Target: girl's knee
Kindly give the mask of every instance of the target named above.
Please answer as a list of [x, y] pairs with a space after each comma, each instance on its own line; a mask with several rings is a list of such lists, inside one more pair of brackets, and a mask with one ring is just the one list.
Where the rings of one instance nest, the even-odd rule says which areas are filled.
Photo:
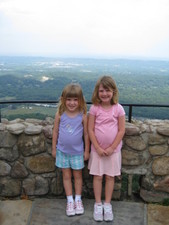
[[72, 178], [72, 174], [70, 170], [66, 169], [64, 169], [62, 170], [63, 178], [64, 180], [68, 180]]
[[73, 170], [73, 173], [74, 179], [82, 179], [82, 170]]
[[95, 174], [94, 179], [98, 181], [102, 181], [103, 180], [103, 176], [96, 176]]
[[114, 181], [114, 177], [107, 175], [105, 177], [106, 181]]

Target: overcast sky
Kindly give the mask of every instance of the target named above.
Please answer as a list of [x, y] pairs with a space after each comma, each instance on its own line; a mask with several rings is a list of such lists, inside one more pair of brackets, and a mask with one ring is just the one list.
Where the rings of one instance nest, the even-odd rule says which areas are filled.
[[58, 56], [113, 57], [148, 57], [165, 58], [169, 59], [169, 0], [0, 0], [0, 55]]

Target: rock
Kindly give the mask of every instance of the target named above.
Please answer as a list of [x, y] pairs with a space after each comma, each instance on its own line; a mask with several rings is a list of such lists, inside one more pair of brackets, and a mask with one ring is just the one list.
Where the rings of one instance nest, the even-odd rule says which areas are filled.
[[3, 124], [8, 124], [9, 123], [8, 119], [4, 118], [2, 118], [1, 121]]
[[52, 138], [53, 130], [52, 131], [53, 126], [49, 125], [48, 125], [43, 128], [43, 132], [45, 136], [46, 137], [50, 139]]
[[26, 163], [26, 167], [34, 173], [36, 174], [39, 173], [37, 174], [52, 172], [55, 170], [55, 161], [52, 157], [43, 155], [39, 156], [30, 157], [29, 159], [27, 159]]
[[19, 134], [23, 133], [23, 132], [25, 128], [26, 127], [22, 124], [15, 123], [17, 124], [10, 124], [6, 126], [8, 131], [13, 134], [19, 135]]
[[40, 176], [36, 176], [35, 178], [31, 179], [29, 178], [24, 180], [23, 185], [24, 191], [26, 195], [44, 195], [48, 193], [49, 189], [48, 181], [44, 178], [43, 178]]
[[148, 191], [144, 189], [141, 188], [140, 193], [141, 198], [146, 202], [152, 203], [152, 202], [156, 203], [157, 202], [161, 202], [165, 199], [168, 198], [168, 194], [166, 194], [162, 192], [152, 191]]
[[163, 157], [157, 158], [153, 161], [152, 168], [153, 174], [160, 176], [164, 176], [169, 174], [169, 156], [165, 156]]
[[42, 120], [37, 119], [33, 119], [29, 118], [24, 120], [26, 121], [25, 122], [29, 124], [29, 123], [32, 124], [37, 125], [41, 125], [42, 124]]
[[140, 129], [141, 133], [147, 132], [148, 133], [152, 132], [151, 131], [150, 126], [146, 124], [141, 124]]
[[35, 178], [27, 178], [23, 180], [23, 192], [25, 196], [29, 196], [34, 195], [35, 191]]
[[0, 124], [0, 131], [4, 131], [6, 129], [6, 125], [1, 123]]
[[12, 197], [19, 196], [21, 193], [21, 181], [15, 179], [7, 178], [0, 178], [0, 196], [8, 197]]
[[42, 121], [41, 125], [45, 126], [50, 125], [52, 125], [52, 127], [54, 123], [54, 119], [51, 117], [46, 117], [45, 120]]
[[0, 158], [10, 162], [10, 161], [14, 161], [19, 157], [19, 153], [17, 147], [17, 146], [12, 147], [14, 148], [0, 148]]
[[45, 150], [45, 143], [44, 136], [43, 134], [31, 136], [29, 135], [27, 135], [23, 134], [19, 136], [18, 141], [18, 148], [21, 153], [25, 156], [29, 156], [34, 155], [45, 152], [46, 148]]
[[16, 161], [12, 168], [11, 177], [16, 178], [24, 178], [28, 176], [28, 172], [24, 165], [21, 163], [17, 161], [17, 163]]
[[48, 125], [53, 125], [54, 123], [54, 119], [51, 117], [46, 117], [45, 122], [47, 122]]
[[143, 137], [138, 136], [135, 136], [125, 139], [125, 142], [127, 146], [131, 148], [136, 150], [141, 151], [146, 149], [146, 144], [142, 138]]
[[51, 193], [55, 195], [59, 195], [63, 194], [64, 190], [63, 188], [63, 184], [62, 177], [60, 176], [56, 177], [58, 178], [53, 178], [51, 184]]
[[[52, 155], [52, 139], [47, 139], [47, 141], [45, 147], [47, 152], [51, 155]], [[49, 140], [50, 140], [50, 141], [49, 142]]]
[[2, 147], [7, 148], [13, 147], [16, 143], [17, 141], [17, 136], [14, 135], [9, 133], [8, 131], [0, 131], [0, 149], [1, 147], [4, 148]]
[[123, 149], [122, 152], [122, 165], [125, 166], [137, 166], [143, 164], [145, 161], [144, 157], [138, 153], [131, 150], [129, 150]]
[[166, 154], [168, 150], [168, 146], [166, 145], [153, 145], [155, 146], [150, 146], [149, 149], [150, 154], [154, 156], [158, 156]]
[[29, 126], [25, 128], [24, 133], [25, 131], [25, 134], [31, 135], [40, 134], [42, 130], [42, 126], [38, 125], [37, 126], [33, 125], [29, 125]]
[[163, 137], [157, 134], [150, 134], [149, 136], [148, 143], [151, 145], [161, 145], [166, 143], [166, 139]]
[[24, 122], [24, 120], [19, 118], [17, 118], [17, 119], [9, 121], [9, 124], [15, 124]]
[[148, 119], [143, 122], [145, 123], [155, 127], [160, 127], [164, 126], [169, 123], [169, 120], [165, 120], [155, 119]]
[[130, 123], [126, 123], [125, 134], [129, 136], [134, 135], [139, 135], [140, 133], [140, 131], [139, 127], [135, 126], [135, 125]]
[[169, 193], [169, 176], [166, 176], [165, 178], [161, 180], [156, 182], [155, 184], [154, 182], [154, 189], [156, 190], [163, 191]]
[[131, 169], [125, 168], [123, 166], [122, 171], [123, 173], [130, 174], [145, 175], [147, 173], [148, 169], [146, 168], [141, 168], [143, 167], [135, 168], [134, 171], [132, 167]]
[[9, 175], [11, 170], [11, 166], [7, 163], [0, 160], [0, 176], [5, 176]]
[[147, 190], [147, 191], [151, 191], [153, 189], [153, 185], [154, 181], [151, 175], [147, 174], [146, 175], [142, 177], [141, 182], [141, 187]]
[[157, 128], [157, 132], [162, 135], [169, 137], [169, 126], [167, 127], [163, 127]]

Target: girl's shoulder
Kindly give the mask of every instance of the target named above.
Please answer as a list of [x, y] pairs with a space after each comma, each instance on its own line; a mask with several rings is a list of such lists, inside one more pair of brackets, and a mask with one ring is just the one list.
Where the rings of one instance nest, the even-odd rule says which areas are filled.
[[125, 111], [122, 105], [118, 103], [117, 103], [115, 104], [114, 104], [112, 108], [114, 109], [115, 113], [119, 115], [120, 116], [125, 115]]
[[123, 109], [123, 106], [119, 103], [115, 103], [117, 104], [113, 105], [120, 109]]
[[89, 114], [95, 115], [98, 111], [100, 107], [98, 106], [100, 105], [91, 105], [89, 112]]

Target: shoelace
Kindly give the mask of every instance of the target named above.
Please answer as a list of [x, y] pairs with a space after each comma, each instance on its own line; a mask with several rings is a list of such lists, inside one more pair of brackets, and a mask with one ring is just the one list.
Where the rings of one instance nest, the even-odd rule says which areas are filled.
[[99, 214], [102, 213], [102, 206], [101, 205], [97, 205], [96, 208], [97, 209], [96, 212], [97, 213]]
[[104, 206], [104, 211], [107, 213], [111, 213], [112, 211], [111, 206]]
[[78, 200], [76, 203], [76, 206], [80, 208], [82, 208], [83, 204], [81, 203], [83, 202]]
[[74, 209], [74, 203], [70, 202], [71, 203], [67, 203], [67, 209], [69, 210], [70, 209]]

